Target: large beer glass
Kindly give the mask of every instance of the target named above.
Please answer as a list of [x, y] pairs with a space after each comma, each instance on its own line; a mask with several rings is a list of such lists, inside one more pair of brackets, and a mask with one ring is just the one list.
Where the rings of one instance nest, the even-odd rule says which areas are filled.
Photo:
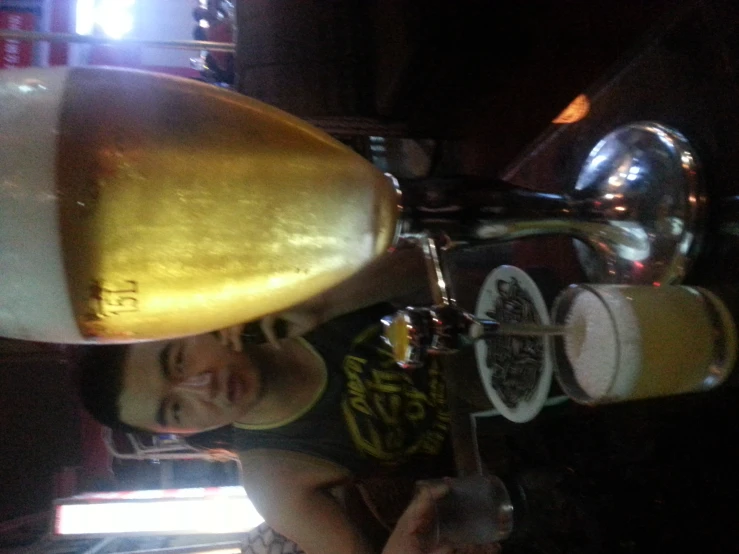
[[698, 287], [676, 286], [652, 287], [644, 286], [592, 285], [573, 285], [559, 295], [552, 309], [553, 323], [562, 327], [562, 332], [553, 337], [555, 374], [565, 393], [575, 401], [587, 404], [596, 404], [711, 390], [723, 382], [733, 369], [737, 354], [737, 330], [730, 313], [721, 300], [709, 291]]
[[13, 338], [73, 343], [94, 340], [106, 342], [161, 338], [198, 333], [248, 321], [291, 306], [333, 286], [388, 249], [393, 240], [398, 211], [395, 183], [350, 149], [294, 117], [243, 96], [193, 81], [142, 72], [83, 68], [0, 71], [0, 335]]

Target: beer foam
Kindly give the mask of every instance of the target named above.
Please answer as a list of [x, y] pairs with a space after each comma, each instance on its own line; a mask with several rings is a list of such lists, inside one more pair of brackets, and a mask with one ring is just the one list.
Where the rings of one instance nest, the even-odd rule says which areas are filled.
[[49, 69], [16, 69], [0, 71], [0, 205], [0, 296], [2, 303], [0, 310], [0, 335], [11, 338], [52, 342], [82, 342], [69, 296], [61, 250], [55, 171], [60, 112], [68, 71], [68, 67]]
[[565, 351], [573, 371], [573, 376], [585, 393], [594, 398], [626, 396], [633, 386], [638, 373], [640, 356], [640, 342], [638, 321], [629, 300], [617, 288], [605, 287], [599, 290], [601, 297], [588, 290], [582, 290], [575, 298], [565, 320], [569, 331], [564, 337]]

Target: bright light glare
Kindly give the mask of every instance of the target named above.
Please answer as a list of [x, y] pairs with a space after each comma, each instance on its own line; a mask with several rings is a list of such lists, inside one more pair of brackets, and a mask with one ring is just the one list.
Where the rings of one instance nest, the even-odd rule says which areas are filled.
[[234, 487], [217, 489], [189, 489], [198, 492], [172, 491], [164, 498], [161, 491], [152, 491], [144, 495], [141, 490], [136, 494], [121, 495], [116, 499], [106, 500], [101, 496], [86, 502], [84, 497], [59, 501], [55, 507], [55, 517], [54, 534], [59, 535], [96, 535], [119, 534], [211, 534], [246, 533], [264, 521], [246, 495], [242, 488], [234, 493]]
[[629, 168], [628, 175], [626, 178], [627, 180], [632, 181], [636, 180], [638, 177], [639, 172], [640, 174], [641, 168], [638, 166], [631, 166], [633, 167]]
[[76, 9], [76, 15], [75, 30], [77, 34], [88, 35], [92, 34], [95, 21], [95, 0], [77, 0]]
[[76, 22], [75, 29], [78, 34], [91, 35], [96, 25], [100, 27], [106, 35], [112, 38], [119, 39], [131, 31], [134, 25], [133, 8], [136, 0], [77, 0], [76, 11]]
[[596, 168], [602, 163], [608, 159], [607, 156], [600, 154], [595, 157], [590, 165], [594, 168]]
[[[651, 251], [651, 245], [649, 236], [640, 224], [628, 221], [610, 221], [611, 225], [619, 228], [626, 232], [617, 240], [616, 249], [620, 257], [636, 262], [640, 262], [647, 259], [650, 255]], [[622, 206], [614, 208], [622, 212], [627, 209]]]
[[611, 175], [607, 181], [608, 185], [615, 187], [619, 187], [623, 185], [624, 184], [624, 180], [625, 174], [618, 173], [620, 174], [616, 175]]
[[100, 0], [97, 9], [96, 19], [105, 33], [112, 38], [119, 39], [132, 30], [134, 21], [132, 11], [135, 0]]

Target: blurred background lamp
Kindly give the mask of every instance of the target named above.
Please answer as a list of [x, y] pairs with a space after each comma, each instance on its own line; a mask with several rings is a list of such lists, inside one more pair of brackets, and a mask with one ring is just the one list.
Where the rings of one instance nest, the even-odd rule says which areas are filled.
[[75, 30], [77, 34], [88, 35], [93, 34], [96, 28], [101, 29], [104, 34], [111, 38], [119, 39], [131, 32], [134, 26], [134, 19], [133, 10], [135, 6], [135, 0], [77, 0], [76, 9], [76, 21]]
[[264, 521], [248, 498], [242, 486], [136, 491], [120, 491], [100, 493], [89, 493], [54, 501], [53, 533], [56, 537], [119, 535], [222, 534], [246, 533]]

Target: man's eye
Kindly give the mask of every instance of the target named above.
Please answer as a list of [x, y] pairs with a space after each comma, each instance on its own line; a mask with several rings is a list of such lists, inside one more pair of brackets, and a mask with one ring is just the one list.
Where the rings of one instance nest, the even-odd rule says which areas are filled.
[[184, 346], [181, 345], [176, 354], [175, 359], [174, 367], [176, 375], [180, 377], [184, 374]]

